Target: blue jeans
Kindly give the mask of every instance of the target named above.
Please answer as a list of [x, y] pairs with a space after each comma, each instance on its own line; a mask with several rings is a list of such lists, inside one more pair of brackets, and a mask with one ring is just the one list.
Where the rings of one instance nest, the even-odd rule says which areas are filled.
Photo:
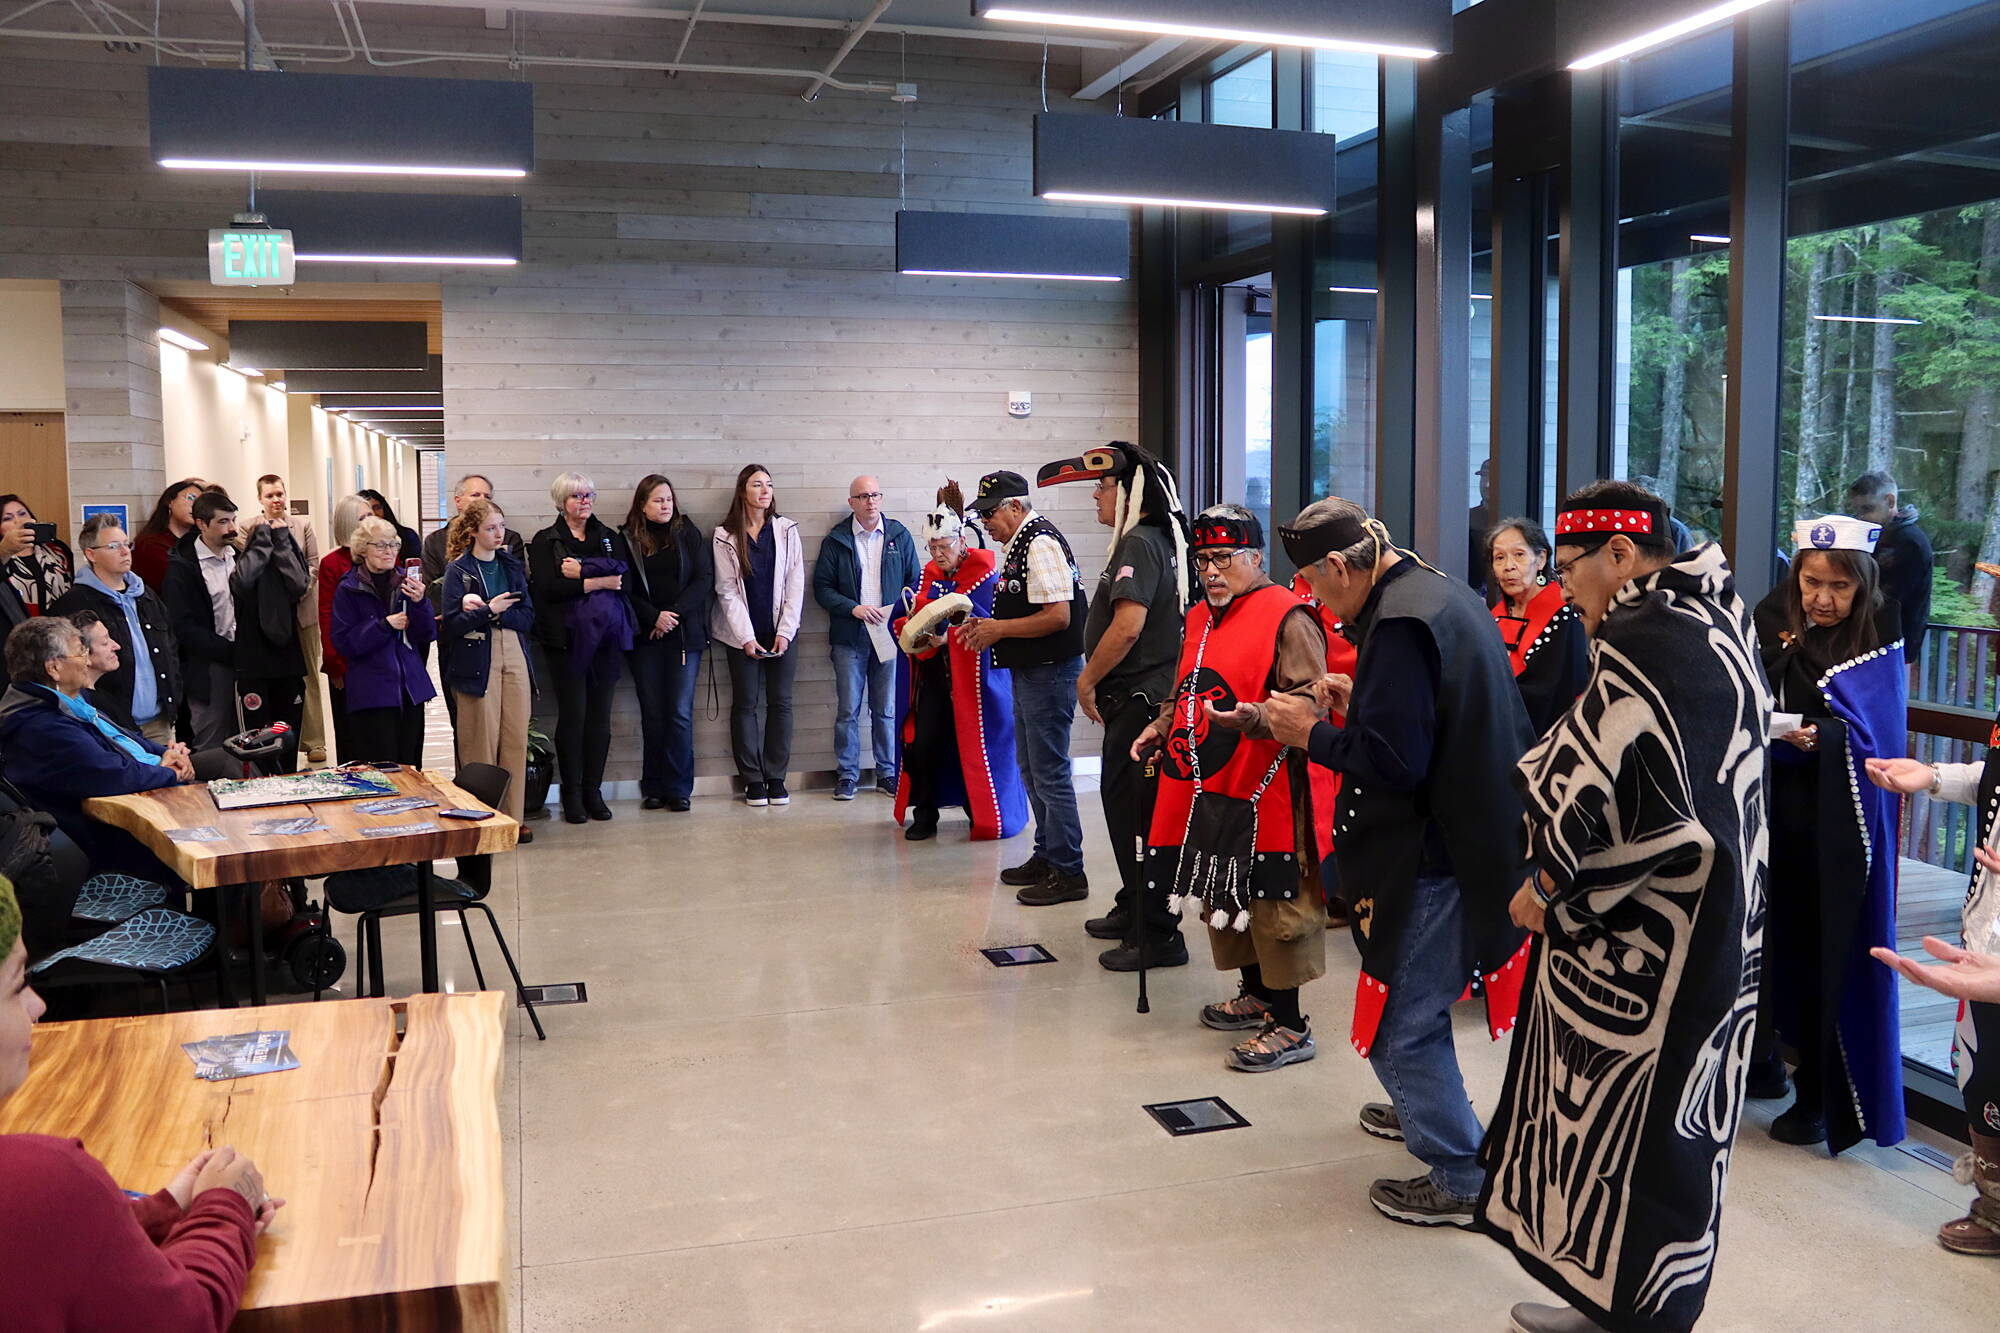
[[1418, 877], [1408, 936], [1386, 982], [1390, 990], [1369, 1061], [1391, 1100], [1400, 1121], [1408, 1151], [1429, 1166], [1433, 1183], [1457, 1196], [1469, 1198], [1479, 1194], [1485, 1175], [1475, 1160], [1483, 1134], [1470, 1105], [1453, 1042], [1451, 1006], [1464, 991], [1469, 978], [1459, 967], [1463, 913], [1458, 882], [1450, 877]]
[[869, 644], [859, 647], [836, 644], [831, 648], [837, 692], [836, 749], [837, 777], [851, 781], [859, 781], [860, 723], [864, 702], [870, 716], [874, 765], [878, 780], [895, 781], [897, 772], [893, 731], [895, 662], [881, 662]]
[[1034, 853], [1062, 873], [1075, 875], [1083, 873], [1082, 836], [1072, 777], [1070, 742], [1082, 657], [1077, 656], [1058, 663], [1015, 668], [1011, 671], [1017, 757], [1035, 823]]
[[642, 740], [642, 774], [639, 788], [643, 797], [689, 799], [694, 778], [693, 711], [702, 655], [700, 650], [684, 655], [677, 639], [655, 641], [642, 639], [627, 657], [641, 712]]

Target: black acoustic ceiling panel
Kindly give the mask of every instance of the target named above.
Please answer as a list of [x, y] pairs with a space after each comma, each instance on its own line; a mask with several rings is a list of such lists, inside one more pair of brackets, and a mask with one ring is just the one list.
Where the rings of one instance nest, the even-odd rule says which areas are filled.
[[1452, 0], [972, 0], [972, 12], [976, 17], [1041, 25], [1121, 31], [1141, 31], [1233, 41], [1361, 50], [1423, 59], [1450, 49]]
[[522, 209], [518, 195], [444, 194], [259, 190], [258, 205], [272, 227], [292, 230], [298, 262], [409, 263], [512, 265], [522, 256]]
[[529, 82], [369, 76], [153, 66], [148, 70], [151, 143], [154, 159], [163, 166], [191, 169], [258, 170], [430, 176], [521, 177], [533, 169], [533, 93]]
[[[319, 394], [319, 405], [327, 409], [360, 410], [372, 412], [417, 409], [434, 410], [442, 405], [443, 397], [441, 392], [412, 393], [363, 392], [355, 393]], [[288, 377], [288, 389], [297, 392], [292, 383]]]
[[341, 394], [364, 393], [442, 393], [442, 360], [439, 355], [427, 356], [425, 369], [418, 371], [291, 370], [287, 377], [289, 391], [297, 393]]
[[1333, 135], [1121, 117], [1039, 113], [1034, 124], [1034, 183], [1037, 196], [1063, 202], [1149, 204], [1319, 216], [1335, 207], [1337, 144]]
[[1058, 216], [908, 211], [896, 215], [897, 269], [904, 274], [1114, 282], [1125, 280], [1129, 273], [1130, 224], [1124, 221]]
[[[233, 364], [296, 370], [423, 370], [428, 364], [427, 327], [423, 322], [315, 321], [243, 321], [229, 320], [230, 359]], [[288, 390], [299, 391], [288, 377]]]

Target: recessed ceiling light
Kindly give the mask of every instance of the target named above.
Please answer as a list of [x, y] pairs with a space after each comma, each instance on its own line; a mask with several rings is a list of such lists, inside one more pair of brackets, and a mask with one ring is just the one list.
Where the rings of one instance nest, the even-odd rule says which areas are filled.
[[1435, 49], [1424, 46], [1338, 37], [1333, 35], [1275, 31], [1210, 22], [1180, 22], [1146, 16], [1130, 16], [1097, 12], [1071, 12], [1030, 4], [975, 5], [975, 14], [990, 20], [1037, 24], [1059, 27], [1158, 34], [1212, 40], [1358, 52], [1416, 59], [1431, 59], [1440, 53]]
[[520, 178], [529, 174], [520, 168], [311, 162], [233, 159], [163, 158], [157, 164], [163, 168], [185, 170], [244, 171], [290, 173], [499, 178]]
[[295, 254], [296, 262], [315, 262], [369, 264], [419, 264], [445, 266], [454, 265], [513, 266], [519, 262], [516, 258], [497, 256], [428, 256], [349, 254]]
[[224, 368], [235, 372], [247, 378], [262, 378], [264, 373], [260, 368], [238, 366], [225, 361], [221, 363]]
[[160, 340], [188, 351], [209, 351], [209, 345], [195, 338], [168, 327], [160, 327], [156, 333]]

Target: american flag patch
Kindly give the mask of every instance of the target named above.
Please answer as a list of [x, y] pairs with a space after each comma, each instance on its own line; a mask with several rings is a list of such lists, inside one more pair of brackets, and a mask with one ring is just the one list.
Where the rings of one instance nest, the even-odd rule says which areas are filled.
[[1133, 578], [1135, 575], [1134, 567], [1128, 564], [1119, 568], [1117, 572], [1115, 581], [1121, 581]]

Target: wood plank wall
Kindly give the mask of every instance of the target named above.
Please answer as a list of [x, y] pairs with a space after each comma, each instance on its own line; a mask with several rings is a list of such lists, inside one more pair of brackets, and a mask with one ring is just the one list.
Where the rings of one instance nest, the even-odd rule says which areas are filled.
[[[903, 278], [893, 273], [893, 218], [904, 188], [911, 208], [1042, 211], [1031, 197], [1031, 115], [1041, 108], [1042, 52], [1038, 46], [922, 38], [866, 37], [842, 75], [919, 83], [918, 104], [831, 90], [808, 105], [799, 81], [530, 66], [536, 88], [537, 170], [523, 183], [527, 261], [516, 270], [392, 271], [324, 265], [324, 281], [444, 281], [448, 473], [490, 472], [514, 526], [528, 533], [549, 521], [548, 482], [568, 468], [593, 476], [606, 514], [621, 517], [636, 479], [654, 470], [674, 478], [687, 509], [706, 526], [720, 521], [737, 468], [753, 459], [773, 469], [782, 511], [802, 522], [809, 564], [857, 472], [881, 477], [891, 514], [912, 525], [946, 475], [967, 484], [997, 466], [1031, 474], [1043, 462], [1136, 433], [1136, 323], [1128, 286]], [[144, 57], [109, 53], [92, 44], [0, 40], [0, 276], [94, 279], [200, 276], [202, 231], [239, 204], [241, 179], [154, 170], [145, 155]], [[809, 602], [800, 642], [794, 768], [800, 775], [832, 768], [834, 696], [824, 614]], [[686, 57], [696, 62], [805, 68], [824, 65], [839, 33], [703, 23]], [[664, 26], [616, 19], [533, 16], [529, 48], [590, 57], [671, 54]], [[477, 10], [411, 10], [369, 20], [377, 45], [445, 49], [505, 47]], [[1082, 486], [1042, 493], [1094, 582], [1106, 549]], [[718, 659], [719, 716], [703, 690], [696, 751], [702, 776], [728, 774], [728, 682]], [[224, 0], [167, 0], [170, 33], [229, 32], [236, 21]], [[621, 686], [610, 780], [638, 776], [636, 704]], [[267, 39], [331, 40], [329, 19], [259, 14]], [[1074, 57], [1056, 49], [1048, 72], [1050, 99], [1063, 110], [1080, 79]], [[508, 78], [496, 65], [420, 65], [400, 73]], [[1016, 388], [1034, 392], [1033, 417], [1009, 419], [1004, 400]], [[1079, 719], [1076, 752], [1095, 752], [1095, 730]]]

